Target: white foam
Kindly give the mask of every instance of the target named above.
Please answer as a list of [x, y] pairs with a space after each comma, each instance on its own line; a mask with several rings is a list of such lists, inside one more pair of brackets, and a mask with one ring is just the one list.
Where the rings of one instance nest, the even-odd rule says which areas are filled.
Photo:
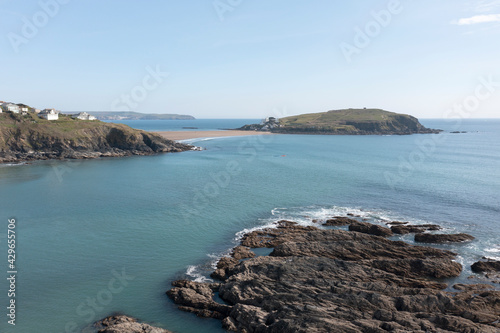
[[189, 265], [186, 272], [186, 275], [190, 276], [195, 282], [213, 282], [213, 280], [209, 278], [208, 278], [199, 272], [199, 266]]
[[484, 250], [485, 252], [500, 253], [500, 245], [499, 247], [489, 248], [488, 248]]

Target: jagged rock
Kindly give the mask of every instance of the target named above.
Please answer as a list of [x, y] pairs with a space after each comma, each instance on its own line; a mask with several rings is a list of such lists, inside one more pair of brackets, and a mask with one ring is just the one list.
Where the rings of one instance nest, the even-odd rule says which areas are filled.
[[360, 222], [356, 221], [355, 223], [351, 223], [349, 226], [349, 231], [355, 231], [368, 234], [386, 237], [392, 236], [393, 232], [389, 228], [378, 225], [373, 224], [366, 222]]
[[[270, 256], [261, 256], [225, 266], [227, 279], [223, 282], [202, 287], [198, 284], [174, 283], [188, 290], [168, 291], [181, 309], [211, 317], [223, 317], [223, 327], [230, 331], [245, 332], [339, 332], [478, 332], [492, 333], [499, 331], [500, 292], [480, 285], [471, 286], [455, 285], [456, 289], [464, 290], [458, 293], [441, 291], [447, 284], [432, 280], [459, 276], [462, 266], [452, 260], [456, 255], [452, 252], [421, 246], [413, 246], [403, 242], [389, 240], [383, 237], [342, 230], [325, 230], [303, 227], [288, 221], [281, 221], [278, 228], [249, 233], [243, 241], [265, 247], [275, 247]], [[210, 294], [217, 290], [227, 305], [215, 304]], [[216, 310], [215, 306], [224, 306], [222, 310]]]
[[453, 285], [453, 287], [454, 289], [462, 291], [480, 291], [489, 289], [493, 289], [495, 288], [491, 285], [485, 284], [469, 284], [471, 285], [465, 284], [457, 284]]
[[426, 231], [434, 231], [442, 229], [439, 225], [431, 224], [425, 224], [421, 225], [394, 225], [390, 228], [393, 233], [398, 234], [418, 233], [422, 233]]
[[428, 243], [438, 243], [459, 242], [463, 242], [470, 241], [476, 239], [472, 236], [464, 233], [456, 234], [437, 234], [424, 233], [420, 234], [415, 234], [415, 242]]
[[471, 268], [473, 272], [500, 272], [500, 261], [493, 260], [490, 260], [486, 261], [478, 261], [471, 265]]
[[218, 290], [220, 285], [216, 283], [201, 283], [184, 280], [178, 280], [171, 284], [175, 287], [166, 292], [167, 294], [176, 304], [182, 305], [178, 308], [184, 311], [192, 312], [201, 317], [207, 317], [221, 319], [227, 316], [231, 310], [230, 306], [218, 303], [213, 300], [214, 295], [214, 290]]
[[216, 268], [216, 269], [211, 275], [212, 278], [220, 280], [224, 280], [226, 279], [228, 270], [232, 268], [236, 265], [237, 265], [239, 261], [237, 259], [228, 257], [222, 257], [218, 262]]
[[349, 225], [353, 223], [357, 223], [359, 221], [345, 217], [340, 217], [338, 216], [328, 220], [322, 225], [325, 226], [342, 226]]
[[236, 259], [240, 260], [242, 259], [251, 258], [255, 257], [255, 253], [251, 251], [248, 247], [242, 246], [241, 245], [236, 247], [232, 250], [231, 256]]
[[111, 316], [101, 320], [95, 323], [94, 325], [98, 330], [99, 333], [171, 333], [170, 331], [160, 328], [151, 326], [147, 324], [137, 322], [137, 319], [122, 315], [116, 316]]
[[294, 234], [299, 234], [304, 231], [317, 230], [318, 228], [311, 226], [304, 227], [299, 225], [295, 222], [287, 221], [283, 220], [278, 222], [276, 228], [271, 228], [263, 230], [257, 230], [244, 235], [241, 241], [241, 245], [252, 248], [262, 248], [264, 247], [271, 248], [285, 241], [289, 238]]

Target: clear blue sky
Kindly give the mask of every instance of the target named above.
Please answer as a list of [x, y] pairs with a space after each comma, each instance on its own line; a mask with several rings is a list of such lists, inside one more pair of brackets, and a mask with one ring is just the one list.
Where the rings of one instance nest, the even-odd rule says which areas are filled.
[[[280, 116], [352, 107], [375, 107], [414, 115], [420, 118], [441, 118], [460, 114], [448, 111], [456, 104], [470, 103], [464, 116], [475, 118], [496, 118], [500, 117], [500, 0], [389, 0], [385, 1], [295, 0], [105, 0], [0, 0], [0, 100], [25, 103], [38, 108], [52, 107], [66, 111], [109, 111], [119, 109], [143, 112], [191, 114], [198, 118], [260, 118], [271, 115]], [[480, 78], [498, 83], [485, 87]], [[358, 28], [370, 34], [367, 38], [360, 37]], [[386, 13], [377, 22], [373, 13]], [[160, 71], [156, 78], [150, 75], [151, 71]]]

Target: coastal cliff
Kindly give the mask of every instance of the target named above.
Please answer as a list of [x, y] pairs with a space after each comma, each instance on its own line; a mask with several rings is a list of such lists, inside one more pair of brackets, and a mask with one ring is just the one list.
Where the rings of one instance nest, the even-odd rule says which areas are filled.
[[165, 152], [178, 152], [190, 150], [191, 146], [168, 140], [154, 133], [133, 129], [126, 125], [74, 119], [70, 116], [60, 115], [59, 120], [51, 121], [39, 118], [33, 112], [25, 115], [11, 113], [0, 113], [0, 163], [14, 163], [34, 160], [57, 159], [79, 159], [105, 157], [112, 157], [136, 155], [148, 155]]
[[320, 134], [343, 135], [399, 135], [418, 134], [439, 133], [441, 130], [430, 129], [425, 127], [413, 116], [391, 112], [379, 109], [346, 109], [342, 110], [336, 110], [320, 113], [305, 114], [277, 119], [270, 117], [260, 124], [245, 125], [239, 130], [266, 131], [270, 131], [274, 133], [295, 134]]

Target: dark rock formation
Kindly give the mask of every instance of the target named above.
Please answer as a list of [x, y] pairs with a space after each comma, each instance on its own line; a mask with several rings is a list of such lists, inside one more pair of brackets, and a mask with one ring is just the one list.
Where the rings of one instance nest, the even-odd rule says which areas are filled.
[[464, 233], [456, 234], [438, 234], [423, 233], [415, 235], [415, 242], [428, 243], [438, 243], [459, 242], [463, 242], [470, 241], [476, 239], [472, 236]]
[[389, 228], [365, 222], [357, 222], [349, 225], [349, 230], [378, 236], [388, 237], [393, 235], [393, 232]]
[[391, 231], [396, 234], [420, 233], [422, 233], [426, 231], [435, 231], [443, 229], [438, 225], [432, 224], [415, 225], [411, 225], [395, 224], [395, 222], [392, 222]]
[[240, 245], [234, 248], [231, 254], [232, 257], [239, 260], [249, 258], [251, 258], [255, 257], [255, 253], [251, 251], [248, 247], [245, 247]]
[[328, 220], [322, 225], [327, 226], [342, 226], [349, 225], [355, 223], [359, 222], [358, 221], [350, 218], [344, 217], [340, 217], [338, 216]]
[[147, 324], [137, 322], [137, 319], [122, 315], [116, 316], [111, 316], [99, 321], [94, 324], [99, 333], [171, 333], [171, 332], [161, 328], [153, 327]]
[[[415, 246], [377, 236], [356, 232], [340, 230], [321, 230], [314, 227], [303, 227], [289, 221], [281, 221], [277, 228], [251, 232], [243, 237], [244, 246], [275, 247], [270, 256], [258, 257], [239, 262], [222, 258], [225, 280], [220, 283], [199, 283], [177, 280], [168, 294], [181, 309], [195, 313], [199, 316], [222, 319], [222, 326], [230, 331], [251, 332], [456, 332], [490, 333], [499, 332], [500, 292], [477, 285], [466, 286], [456, 285], [462, 292], [443, 292], [447, 285], [441, 281], [433, 280], [458, 276], [461, 271], [461, 265], [453, 261], [454, 253], [429, 247]], [[220, 304], [212, 300], [215, 290], [226, 304]]]
[[473, 272], [479, 272], [477, 273], [484, 272], [500, 272], [500, 261], [493, 260], [489, 260], [487, 261], [478, 261], [471, 265], [471, 268]]

